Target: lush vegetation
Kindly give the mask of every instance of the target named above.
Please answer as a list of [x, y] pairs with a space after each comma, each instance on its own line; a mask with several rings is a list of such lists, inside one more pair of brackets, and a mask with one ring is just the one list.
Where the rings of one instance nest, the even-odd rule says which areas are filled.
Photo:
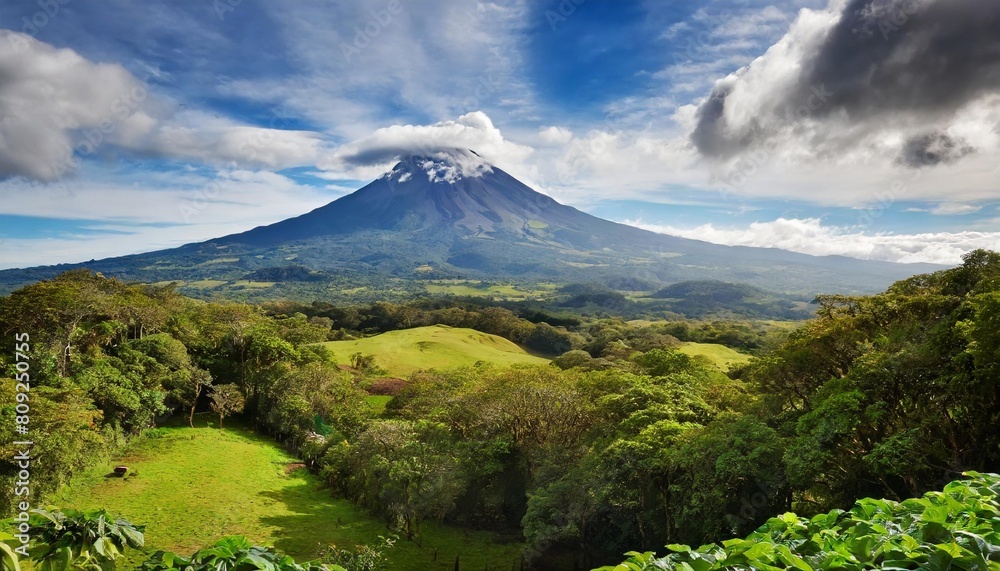
[[[113, 519], [107, 511], [46, 510], [34, 509], [26, 524], [25, 536], [31, 537], [26, 550], [11, 550], [6, 543], [0, 543], [0, 567], [6, 571], [20, 571], [23, 562], [43, 571], [111, 571], [117, 568], [128, 549], [142, 549], [145, 543], [144, 529], [121, 518]], [[144, 571], [231, 571], [244, 570], [279, 571], [379, 571], [385, 568], [384, 552], [377, 550], [344, 551], [331, 548], [325, 551], [322, 558], [299, 564], [291, 557], [272, 548], [257, 546], [241, 536], [227, 536], [188, 557], [171, 552], [161, 550], [144, 559], [138, 568]], [[394, 540], [383, 538], [382, 548], [392, 547]]]
[[[332, 496], [323, 486], [320, 478], [306, 470], [300, 461], [279, 447], [269, 438], [257, 435], [238, 424], [228, 422], [225, 431], [219, 431], [212, 414], [198, 414], [195, 427], [169, 426], [152, 430], [114, 462], [129, 466], [131, 474], [123, 478], [105, 478], [113, 464], [105, 463], [95, 467], [67, 488], [47, 499], [52, 503], [82, 511], [110, 506], [118, 516], [145, 526], [145, 549], [132, 552], [124, 562], [129, 567], [137, 567], [151, 552], [160, 550], [186, 556], [217, 541], [222, 533], [243, 536], [256, 545], [270, 545], [300, 561], [321, 559], [332, 550], [356, 552], [360, 548], [378, 548], [381, 536], [391, 536], [382, 520], [371, 516], [352, 502]], [[422, 543], [397, 541], [392, 549], [379, 550], [393, 570], [421, 571], [438, 567], [452, 569], [456, 556], [470, 568], [481, 569], [486, 566], [507, 568], [520, 557], [518, 543], [505, 543], [487, 532], [472, 533], [431, 523], [422, 530]]]
[[861, 499], [848, 511], [835, 510], [806, 519], [789, 512], [771, 519], [745, 539], [734, 539], [693, 549], [684, 545], [669, 545], [671, 554], [658, 559], [652, 552], [631, 554], [629, 560], [615, 567], [603, 567], [603, 571], [688, 570], [709, 571], [733, 569], [775, 569], [860, 571], [870, 569], [918, 569], [939, 570], [954, 569], [983, 571], [1000, 569], [1000, 476], [971, 473], [969, 480], [951, 482], [940, 492], [929, 492], [922, 498], [902, 501]]
[[[775, 514], [793, 510], [807, 517], [849, 507], [861, 497], [884, 497], [896, 502], [939, 488], [965, 471], [994, 472], [1000, 468], [1000, 254], [977, 250], [958, 268], [898, 282], [882, 294], [866, 297], [820, 296], [816, 319], [791, 333], [781, 324], [729, 322], [632, 322], [613, 316], [592, 317], [538, 307], [494, 307], [450, 301], [354, 306], [286, 302], [257, 305], [194, 302], [165, 287], [130, 285], [81, 271], [25, 287], [0, 301], [0, 328], [5, 336], [30, 331], [32, 435], [35, 439], [34, 490], [48, 496], [98, 459], [111, 457], [152, 425], [172, 414], [190, 420], [193, 410], [214, 410], [229, 428], [233, 417], [289, 447], [336, 496], [348, 499], [401, 538], [397, 545], [427, 545], [440, 525], [496, 533], [524, 546], [525, 565], [551, 569], [616, 562], [626, 550], [655, 551], [668, 544], [702, 545], [753, 532]], [[475, 329], [555, 358], [546, 365], [476, 364], [462, 368], [412, 372], [406, 379], [385, 379], [376, 353], [331, 354], [325, 341], [378, 340], [375, 334], [440, 324]], [[758, 357], [725, 373], [709, 359], [683, 353], [683, 343], [717, 343]], [[0, 390], [0, 429], [11, 443], [16, 400], [11, 379]], [[13, 448], [4, 450], [2, 510], [12, 513]], [[0, 349], [4, 372], [13, 380], [13, 343]], [[390, 398], [371, 406], [371, 394]]]
[[[732, 539], [695, 548], [679, 544], [668, 545], [669, 554], [659, 558], [652, 552], [630, 552], [628, 560], [617, 566], [605, 566], [596, 571], [694, 570], [707, 571], [734, 569], [775, 570], [781, 569], [862, 571], [869, 569], [912, 569], [988, 571], [1000, 568], [1000, 475], [971, 473], [965, 479], [947, 484], [942, 492], [929, 492], [922, 498], [899, 501], [864, 498], [856, 502], [850, 511], [836, 510], [807, 519], [788, 513], [772, 518], [744, 539]], [[142, 529], [121, 518], [113, 519], [105, 510], [61, 511], [34, 510], [27, 524], [31, 540], [25, 553], [0, 542], [0, 568], [19, 571], [22, 561], [29, 559], [40, 569], [67, 571], [71, 569], [112, 570], [128, 548], [141, 549], [146, 541]], [[353, 551], [328, 546], [317, 559], [302, 563], [276, 549], [254, 545], [244, 536], [228, 536], [186, 557], [164, 549], [144, 558], [139, 568], [145, 571], [223, 571], [247, 569], [270, 571], [377, 571], [388, 568], [385, 552], [392, 549], [396, 540], [383, 537], [376, 548], [366, 547]], [[455, 569], [462, 563], [456, 558]]]

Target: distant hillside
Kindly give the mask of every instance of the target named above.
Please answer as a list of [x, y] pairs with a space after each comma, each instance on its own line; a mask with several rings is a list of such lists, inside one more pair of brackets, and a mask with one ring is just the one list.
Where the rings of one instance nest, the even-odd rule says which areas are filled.
[[616, 290], [599, 283], [573, 283], [559, 288], [555, 293], [556, 299], [550, 301], [550, 307], [556, 310], [568, 310], [586, 315], [617, 315], [632, 319], [671, 319], [684, 317], [694, 319], [715, 318], [793, 320], [807, 319], [812, 316], [814, 309], [810, 302], [813, 296], [791, 295], [770, 292], [756, 286], [713, 280], [679, 282], [652, 292]]
[[546, 364], [550, 360], [531, 355], [514, 343], [501, 337], [465, 328], [454, 328], [442, 325], [437, 325], [388, 332], [375, 336], [356, 340], [325, 342], [325, 346], [329, 348], [340, 362], [346, 362], [350, 355], [358, 352], [374, 355], [377, 365], [386, 369], [391, 376], [404, 377], [418, 370], [434, 368], [441, 369], [474, 364], [479, 361], [506, 365], [522, 363], [527, 364]]
[[691, 317], [700, 317], [727, 313], [750, 317], [785, 319], [803, 319], [812, 315], [813, 310], [806, 297], [775, 294], [755, 286], [712, 280], [700, 280], [676, 283], [661, 289], [650, 296], [652, 299], [668, 301], [673, 311]]
[[244, 278], [248, 280], [270, 282], [306, 282], [325, 281], [329, 279], [329, 276], [322, 272], [312, 270], [300, 265], [283, 266], [264, 268], [247, 274]]
[[690, 301], [699, 300], [709, 301], [721, 304], [747, 301], [755, 299], [763, 299], [769, 297], [768, 293], [762, 289], [744, 284], [739, 284], [710, 280], [701, 280], [676, 283], [661, 289], [650, 297], [665, 299], [682, 299]]

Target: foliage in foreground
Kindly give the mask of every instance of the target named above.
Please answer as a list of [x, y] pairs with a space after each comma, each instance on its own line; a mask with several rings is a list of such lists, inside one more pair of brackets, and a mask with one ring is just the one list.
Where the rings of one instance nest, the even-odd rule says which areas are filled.
[[[31, 541], [29, 559], [38, 571], [112, 571], [127, 548], [139, 549], [144, 546], [143, 527], [134, 525], [121, 518], [114, 519], [104, 509], [80, 511], [69, 509], [62, 511], [57, 509], [43, 510], [32, 510], [29, 534]], [[384, 551], [394, 546], [395, 538], [382, 538], [378, 546], [358, 546], [356, 551], [328, 547], [321, 561], [298, 563], [291, 557], [271, 548], [252, 545], [245, 536], [228, 536], [188, 557], [165, 551], [157, 551], [140, 566], [141, 571], [250, 571], [381, 571], [386, 563]], [[11, 537], [0, 537], [0, 571], [20, 571], [22, 558], [5, 541], [14, 541]]]
[[159, 551], [142, 564], [141, 571], [170, 571], [175, 570], [198, 571], [228, 571], [256, 569], [268, 571], [308, 571], [329, 569], [343, 571], [342, 566], [328, 567], [315, 563], [298, 564], [290, 556], [279, 553], [269, 548], [251, 545], [247, 538], [240, 536], [230, 536], [222, 539], [211, 546], [200, 550], [189, 557], [184, 557], [171, 552]]
[[167, 551], [158, 551], [142, 564], [139, 571], [235, 571], [251, 570], [274, 571], [379, 571], [385, 568], [386, 559], [384, 551], [394, 546], [394, 539], [380, 538], [383, 542], [376, 547], [358, 546], [357, 551], [328, 547], [321, 561], [298, 563], [291, 557], [268, 547], [254, 546], [244, 536], [229, 536], [221, 539], [211, 546], [198, 551], [189, 557], [183, 557]]
[[836, 510], [807, 519], [789, 513], [773, 518], [745, 539], [733, 539], [693, 549], [684, 545], [669, 545], [670, 554], [658, 559], [653, 553], [631, 552], [628, 560], [614, 567], [602, 567], [602, 571], [636, 571], [659, 570], [709, 571], [731, 569], [775, 570], [779, 569], [818, 570], [908, 569], [985, 571], [1000, 570], [1000, 475], [968, 472], [969, 479], [952, 482], [941, 492], [929, 492], [921, 498], [902, 501], [864, 499], [857, 501], [850, 511]]
[[116, 560], [122, 557], [126, 548], [141, 548], [144, 544], [143, 527], [134, 525], [121, 518], [115, 519], [104, 510], [92, 510], [80, 511], [68, 509], [64, 511], [32, 510], [29, 535], [35, 543], [29, 552], [32, 560], [40, 564], [38, 569], [57, 571], [63, 569], [105, 570], [114, 568]]

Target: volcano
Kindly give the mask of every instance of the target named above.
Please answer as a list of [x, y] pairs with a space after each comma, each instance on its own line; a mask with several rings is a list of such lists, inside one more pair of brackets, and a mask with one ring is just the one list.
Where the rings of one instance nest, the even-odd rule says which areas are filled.
[[[258, 278], [327, 280], [342, 285], [384, 286], [387, 279], [402, 282], [433, 279], [508, 280], [558, 283], [589, 282], [611, 284], [629, 280], [658, 285], [708, 279], [751, 284], [781, 293], [866, 293], [883, 289], [892, 282], [914, 274], [938, 270], [939, 266], [866, 261], [838, 256], [817, 257], [775, 249], [726, 246], [654, 233], [592, 216], [535, 191], [471, 151], [448, 151], [405, 156], [389, 171], [357, 191], [301, 216], [220, 238], [173, 249], [90, 262], [85, 267], [125, 279], [153, 282]], [[0, 282], [6, 289], [78, 266], [65, 265], [0, 272]]]
[[506, 244], [560, 249], [575, 248], [587, 251], [617, 246], [635, 246], [661, 250], [666, 244], [687, 245], [687, 249], [710, 244], [659, 235], [595, 217], [560, 203], [530, 188], [499, 168], [483, 162], [472, 150], [458, 155], [409, 156], [373, 182], [353, 193], [304, 215], [212, 241], [221, 244], [237, 244], [267, 247], [325, 237], [335, 237], [372, 232], [395, 233], [431, 247], [446, 245], [455, 252], [464, 250], [464, 241], [474, 244], [477, 238]]

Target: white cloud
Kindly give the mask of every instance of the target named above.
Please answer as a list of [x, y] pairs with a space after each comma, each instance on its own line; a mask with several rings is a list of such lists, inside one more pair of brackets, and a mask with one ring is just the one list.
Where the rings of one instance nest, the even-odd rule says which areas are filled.
[[132, 184], [89, 182], [69, 183], [65, 186], [41, 187], [20, 183], [8, 183], [5, 194], [11, 198], [0, 203], [0, 213], [57, 218], [106, 220], [145, 224], [179, 225], [184, 224], [237, 224], [249, 227], [274, 222], [304, 213], [330, 200], [327, 194], [314, 187], [297, 184], [294, 180], [274, 172], [239, 169], [224, 169], [213, 173], [204, 174], [196, 173], [148, 178], [144, 177]]
[[[442, 151], [450, 153], [452, 159], [464, 163], [471, 169], [485, 161], [503, 167], [509, 164], [520, 165], [532, 152], [533, 148], [508, 141], [486, 114], [479, 110], [460, 116], [457, 120], [440, 122], [430, 125], [396, 125], [379, 129], [367, 136], [338, 148], [319, 162], [320, 168], [337, 172], [341, 178], [362, 178], [379, 175], [396, 161], [410, 155], [435, 156]], [[479, 157], [469, 154], [468, 150], [474, 151]]]
[[237, 169], [225, 169], [212, 174], [178, 173], [145, 175], [133, 184], [93, 182], [74, 182], [52, 185], [38, 185], [16, 180], [6, 182], [0, 208], [2, 214], [74, 220], [93, 220], [85, 227], [97, 230], [115, 230], [120, 233], [108, 234], [87, 232], [44, 239], [5, 238], [0, 258], [0, 268], [19, 267], [94, 259], [173, 247], [243, 231], [297, 216], [330, 202], [335, 194], [301, 184], [274, 172]]
[[215, 117], [199, 112], [185, 112], [173, 117], [171, 121], [162, 125], [149, 139], [132, 147], [142, 152], [215, 164], [234, 164], [246, 166], [260, 166], [275, 169], [297, 166], [314, 165], [318, 159], [324, 144], [318, 134], [312, 132], [264, 128], [236, 124], [229, 120]]
[[275, 168], [312, 164], [318, 155], [321, 144], [319, 137], [313, 133], [241, 125], [229, 120], [194, 111], [174, 111], [168, 100], [157, 97], [155, 85], [139, 79], [117, 64], [93, 63], [70, 49], [57, 49], [30, 36], [7, 30], [0, 30], [0, 124], [0, 178], [19, 176], [40, 181], [54, 181], [76, 172], [82, 160], [113, 150], [144, 156], [189, 159], [211, 164], [229, 164]]
[[745, 66], [758, 56], [762, 48], [771, 44], [785, 33], [791, 19], [790, 11], [771, 5], [761, 7], [745, 5], [728, 7], [724, 10], [716, 11], [706, 7], [697, 9], [688, 20], [673, 24], [663, 33], [663, 38], [670, 40], [670, 59], [672, 63], [654, 74], [655, 78], [667, 80], [667, 89], [674, 93], [691, 93], [707, 91], [715, 80]]
[[956, 203], [944, 202], [928, 208], [921, 208], [913, 207], [906, 210], [908, 212], [926, 212], [931, 214], [945, 216], [971, 214], [981, 210], [982, 206], [971, 204]]
[[539, 137], [543, 143], [550, 145], [564, 145], [570, 142], [573, 138], [573, 133], [571, 130], [557, 126], [550, 126], [539, 129]]
[[780, 218], [771, 222], [757, 222], [743, 229], [723, 229], [709, 223], [692, 229], [644, 223], [640, 221], [625, 221], [624, 223], [655, 232], [727, 245], [776, 248], [814, 255], [841, 255], [863, 259], [907, 263], [960, 264], [962, 255], [978, 248], [1000, 250], [1000, 232], [942, 232], [917, 234], [867, 233], [857, 229], [824, 225], [819, 218], [791, 219]]
[[23, 176], [39, 180], [56, 180], [73, 167], [67, 163], [72, 157], [75, 131], [98, 128], [102, 122], [113, 120], [119, 116], [111, 108], [115, 102], [122, 102], [141, 89], [141, 84], [119, 64], [93, 64], [69, 49], [58, 50], [29, 36], [7, 30], [0, 30], [0, 113], [0, 176]]

